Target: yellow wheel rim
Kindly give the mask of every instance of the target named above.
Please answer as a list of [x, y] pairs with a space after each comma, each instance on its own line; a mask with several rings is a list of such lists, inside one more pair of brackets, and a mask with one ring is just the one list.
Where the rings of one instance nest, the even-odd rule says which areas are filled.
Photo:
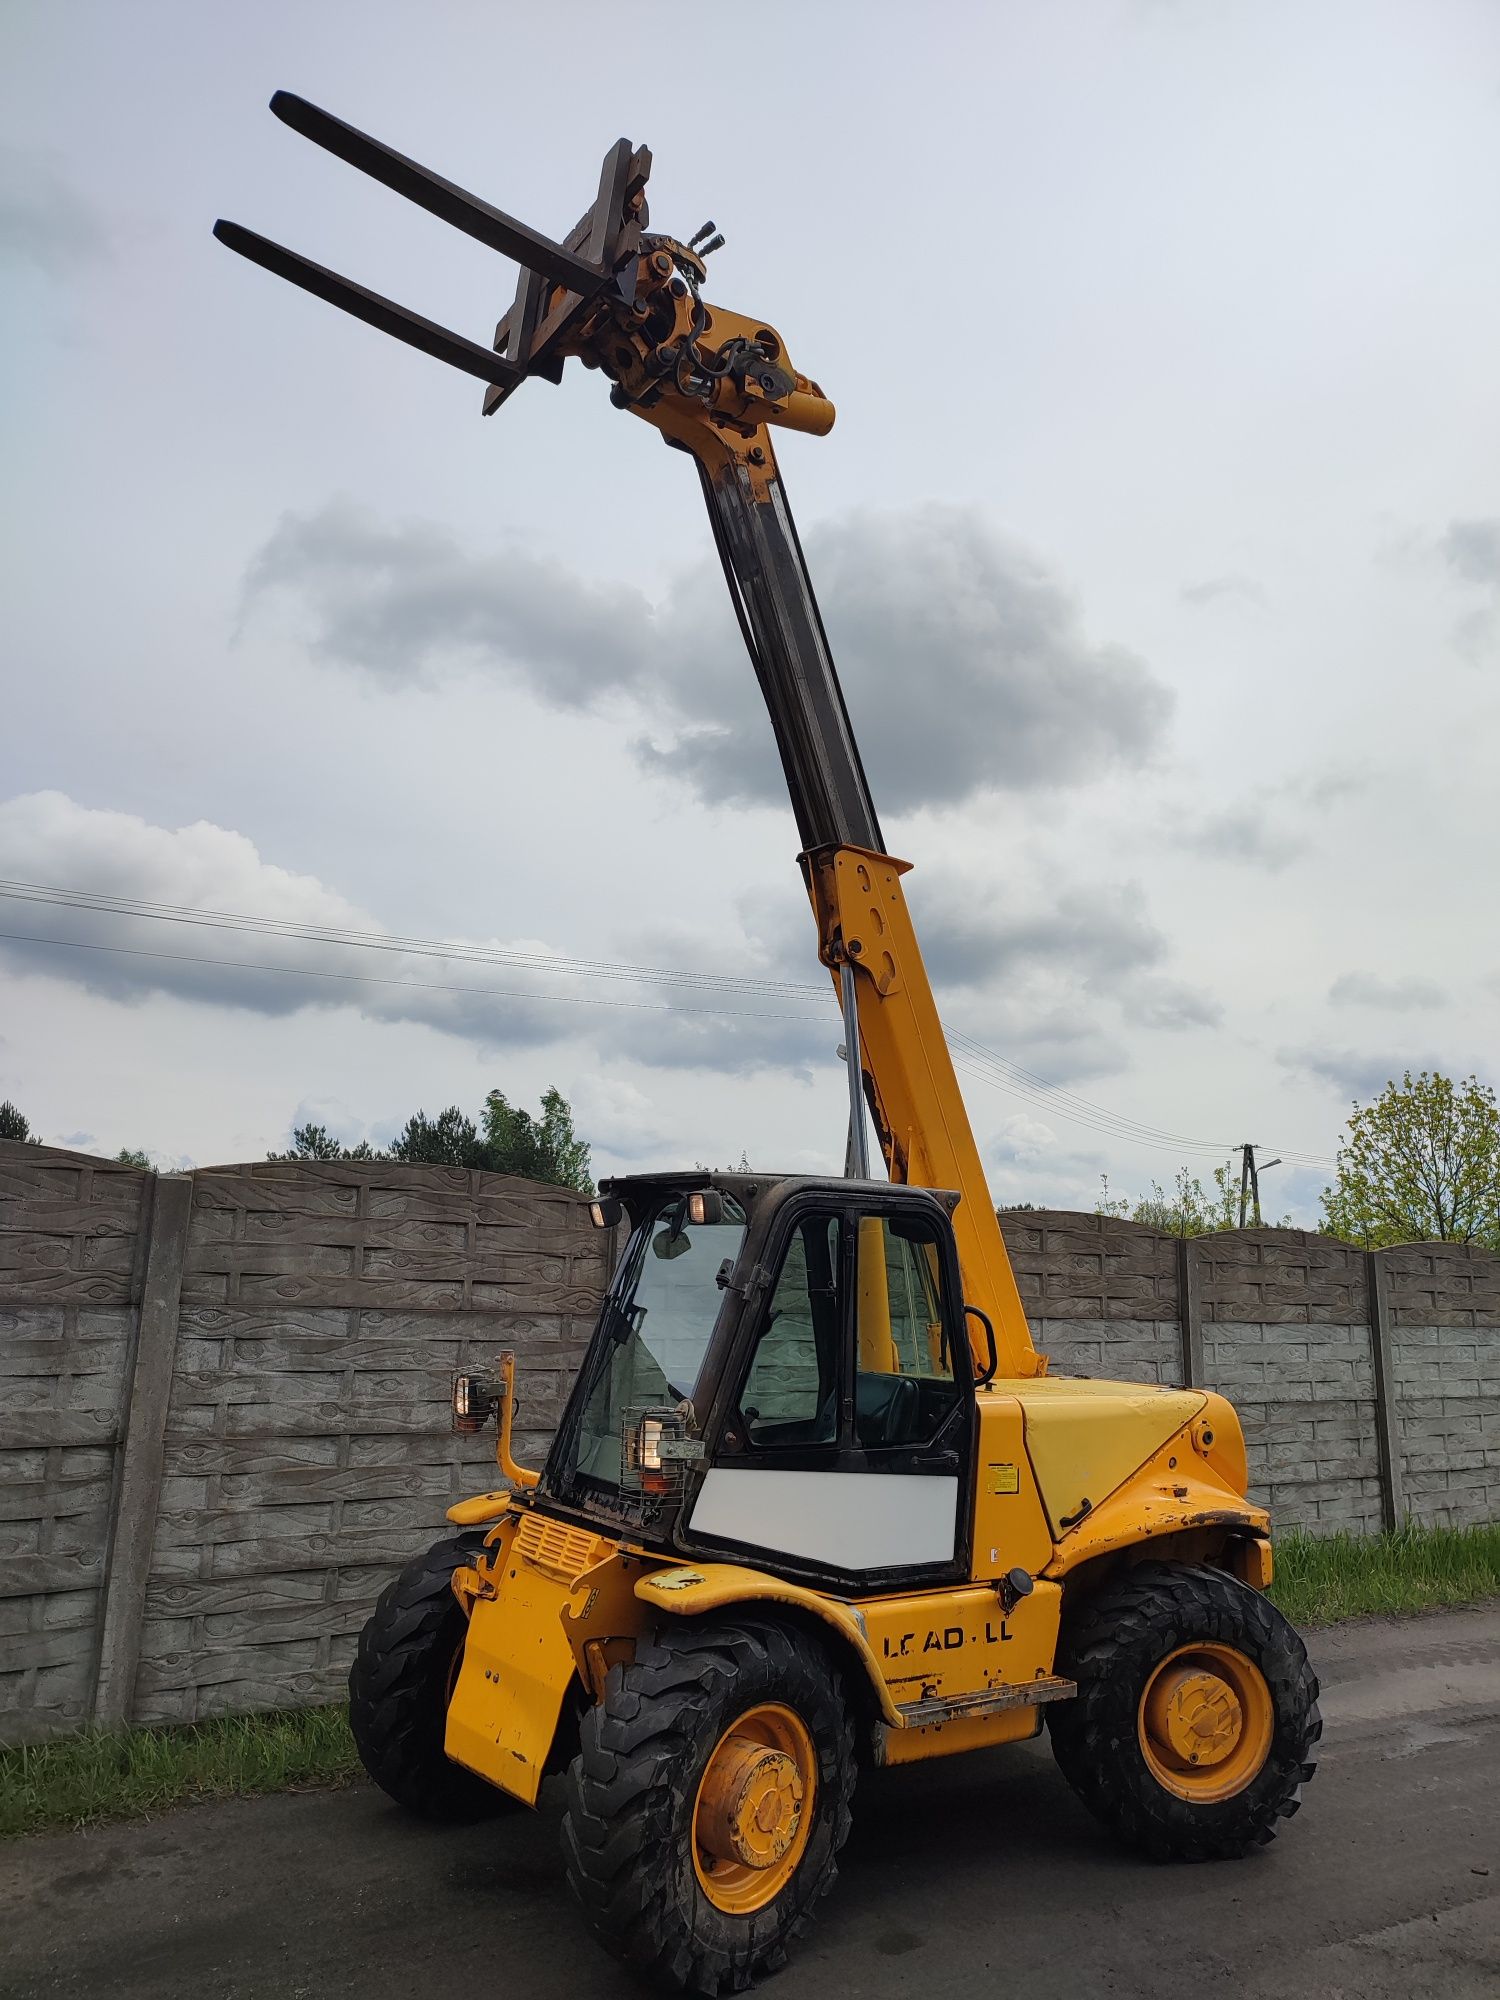
[[798, 1714], [782, 1704], [767, 1703], [746, 1710], [720, 1737], [708, 1760], [695, 1798], [692, 1829], [694, 1869], [700, 1886], [712, 1905], [730, 1915], [747, 1915], [765, 1908], [792, 1879], [802, 1861], [811, 1831], [817, 1784], [817, 1759], [811, 1736]]
[[1234, 1647], [1214, 1642], [1199, 1642], [1174, 1650], [1155, 1667], [1142, 1690], [1138, 1710], [1138, 1737], [1147, 1766], [1159, 1784], [1180, 1798], [1202, 1804], [1226, 1800], [1244, 1790], [1263, 1769], [1274, 1734], [1274, 1703], [1260, 1668]]

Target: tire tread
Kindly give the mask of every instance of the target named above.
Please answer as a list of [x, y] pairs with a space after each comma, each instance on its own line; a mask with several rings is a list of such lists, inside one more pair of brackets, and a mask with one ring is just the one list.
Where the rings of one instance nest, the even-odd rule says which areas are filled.
[[485, 1540], [482, 1532], [454, 1536], [436, 1544], [402, 1570], [385, 1589], [362, 1630], [349, 1677], [350, 1726], [364, 1768], [376, 1784], [413, 1815], [438, 1822], [474, 1821], [504, 1810], [513, 1801], [478, 1776], [447, 1758], [443, 1748], [443, 1682], [464, 1632], [463, 1613], [451, 1592], [453, 1571], [470, 1562]]
[[[747, 1618], [669, 1627], [659, 1639], [639, 1646], [634, 1662], [610, 1670], [603, 1699], [583, 1718], [581, 1747], [568, 1773], [562, 1840], [569, 1885], [599, 1943], [662, 1987], [713, 1996], [740, 1991], [785, 1963], [788, 1947], [808, 1931], [818, 1904], [837, 1879], [836, 1857], [849, 1830], [854, 1771], [854, 1726], [827, 1654], [811, 1639], [771, 1622]], [[805, 1716], [822, 1717], [816, 1818], [803, 1864], [776, 1901], [747, 1919], [716, 1912], [698, 1888], [681, 1829], [691, 1841], [691, 1803], [703, 1759], [733, 1715], [761, 1699], [785, 1699]]]
[[[1157, 1858], [1212, 1859], [1242, 1855], [1275, 1839], [1279, 1823], [1299, 1810], [1302, 1786], [1313, 1777], [1317, 1764], [1310, 1754], [1322, 1734], [1318, 1684], [1300, 1637], [1276, 1607], [1249, 1586], [1208, 1565], [1146, 1563], [1090, 1599], [1064, 1627], [1059, 1668], [1080, 1685], [1078, 1697], [1048, 1709], [1048, 1722], [1058, 1767], [1085, 1805], [1118, 1836]], [[1153, 1662], [1197, 1638], [1241, 1645], [1266, 1675], [1275, 1717], [1271, 1750], [1260, 1774], [1235, 1798], [1201, 1805], [1175, 1797], [1153, 1779], [1137, 1742], [1135, 1716], [1140, 1691]]]

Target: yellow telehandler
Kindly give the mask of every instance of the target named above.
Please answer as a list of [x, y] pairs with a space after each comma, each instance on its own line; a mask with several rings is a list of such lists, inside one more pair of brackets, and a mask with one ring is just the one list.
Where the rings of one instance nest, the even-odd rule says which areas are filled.
[[[1264, 1594], [1273, 1574], [1267, 1513], [1248, 1499], [1246, 1450], [1234, 1409], [1217, 1394], [1051, 1376], [1033, 1346], [902, 890], [907, 865], [886, 851], [777, 466], [774, 430], [829, 431], [835, 409], [771, 327], [703, 297], [713, 224], [686, 243], [648, 229], [649, 152], [622, 139], [606, 156], [596, 201], [564, 242], [551, 240], [299, 98], [278, 92], [271, 109], [297, 131], [520, 264], [518, 293], [491, 346], [466, 340], [234, 224], [215, 226], [231, 249], [485, 383], [487, 414], [530, 376], [556, 381], [570, 356], [610, 378], [611, 397], [696, 460], [718, 551], [787, 775], [819, 947], [842, 1010], [851, 1092], [844, 1177], [693, 1171], [604, 1181], [592, 1219], [625, 1239], [585, 1360], [540, 1473], [513, 1461], [514, 1359], [454, 1383], [455, 1426], [498, 1424], [498, 1461], [509, 1487], [452, 1506], [455, 1535], [416, 1560], [385, 1590], [364, 1630], [350, 1678], [351, 1722], [368, 1773], [398, 1802], [426, 1818], [463, 1819], [535, 1801], [545, 1775], [565, 1779], [565, 1868], [586, 1920], [603, 1946], [664, 1985], [711, 1995], [742, 1989], [783, 1962], [833, 1882], [859, 1772], [1049, 1734], [1064, 1777], [1115, 1833], [1155, 1858], [1238, 1856], [1269, 1841], [1298, 1804], [1321, 1724], [1304, 1644]], [[869, 1112], [889, 1178], [872, 1178], [864, 1147]]]

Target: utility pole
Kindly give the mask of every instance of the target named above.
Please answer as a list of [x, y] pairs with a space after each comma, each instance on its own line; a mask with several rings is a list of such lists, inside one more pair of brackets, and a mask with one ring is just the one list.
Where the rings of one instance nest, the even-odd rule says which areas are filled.
[[[1262, 1216], [1258, 1177], [1261, 1166], [1257, 1163], [1255, 1143], [1246, 1142], [1241, 1146], [1242, 1160], [1239, 1212], [1239, 1226], [1242, 1230], [1246, 1226], [1247, 1206], [1253, 1210], [1254, 1227], [1262, 1227]], [[1267, 1167], [1280, 1165], [1280, 1156], [1263, 1164]]]

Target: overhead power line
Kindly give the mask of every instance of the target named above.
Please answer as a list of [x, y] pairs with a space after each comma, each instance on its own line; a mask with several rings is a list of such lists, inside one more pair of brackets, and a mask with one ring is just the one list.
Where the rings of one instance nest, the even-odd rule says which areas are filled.
[[787, 995], [823, 995], [822, 985], [679, 969], [657, 968], [504, 947], [466, 944], [220, 911], [0, 879], [0, 897], [154, 921], [280, 937], [366, 950], [375, 950], [556, 973], [567, 976], [625, 980]]
[[[966, 1056], [983, 1067], [967, 1072], [977, 1075], [994, 1068], [1013, 1081], [1018, 1091], [1030, 1089], [1034, 1099], [1056, 1113], [1112, 1136], [1193, 1153], [1226, 1158], [1242, 1149], [1243, 1142], [1213, 1141], [1169, 1131], [1121, 1116], [1030, 1071], [957, 1030], [948, 1030], [945, 1035], [956, 1057]], [[1331, 1168], [1332, 1160], [1283, 1147], [1281, 1157], [1291, 1164]]]
[[76, 939], [46, 938], [31, 934], [0, 932], [0, 942], [17, 942], [185, 964], [222, 967], [240, 971], [463, 994], [484, 998], [504, 998], [541, 1005], [565, 1004], [730, 1017], [815, 1020], [818, 1016], [756, 1010], [731, 1010], [715, 1007], [682, 1007], [669, 1002], [628, 1001], [579, 995], [539, 994], [524, 991], [391, 978], [364, 972], [343, 972], [331, 969], [272, 965], [262, 962], [163, 952]]
[[[678, 968], [664, 968], [505, 947], [474, 945], [215, 910], [0, 878], [0, 898], [135, 920], [158, 922], [365, 951], [376, 951], [569, 978], [652, 985], [689, 991], [791, 999], [821, 999], [827, 990], [820, 984]], [[1226, 1158], [1243, 1143], [1193, 1137], [1127, 1118], [1026, 1068], [959, 1030], [945, 1033], [958, 1066], [971, 1077], [1061, 1119], [1125, 1144]], [[245, 971], [455, 993], [548, 1005], [554, 1003], [734, 1018], [818, 1020], [812, 1013], [700, 1006], [448, 984], [423, 980], [155, 951], [86, 940], [45, 938], [25, 933], [0, 933], [0, 940]], [[1332, 1160], [1282, 1147], [1287, 1164], [1328, 1168]]]
[[956, 1055], [963, 1055], [982, 1067], [969, 1073], [979, 1074], [995, 1069], [1017, 1082], [1018, 1087], [1032, 1087], [1062, 1115], [1070, 1108], [1079, 1118], [1123, 1137], [1129, 1136], [1191, 1151], [1220, 1155], [1233, 1151], [1233, 1142], [1210, 1141], [1173, 1133], [1125, 1118], [1058, 1086], [993, 1051], [960, 1031], [947, 1032], [947, 1039]]

